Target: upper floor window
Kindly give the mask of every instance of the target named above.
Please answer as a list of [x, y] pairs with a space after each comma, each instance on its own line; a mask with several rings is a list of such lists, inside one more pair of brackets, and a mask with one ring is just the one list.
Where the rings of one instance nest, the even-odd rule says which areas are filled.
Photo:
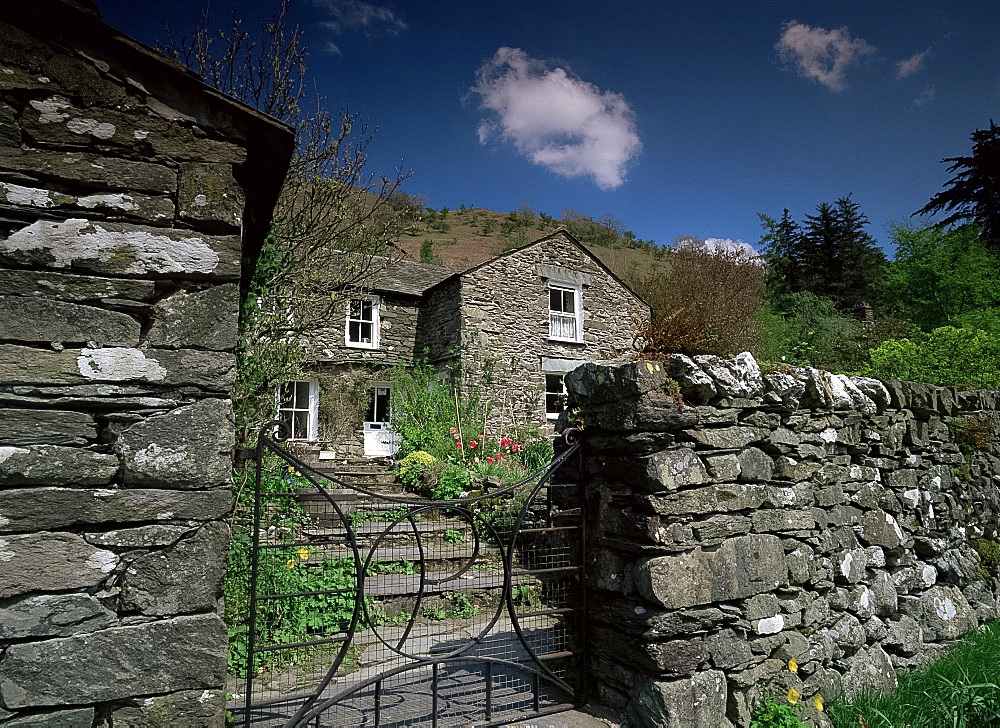
[[579, 342], [583, 341], [582, 332], [582, 292], [580, 287], [565, 284], [549, 283], [549, 338], [566, 341]]
[[350, 298], [348, 305], [345, 338], [346, 345], [350, 347], [369, 348], [378, 348], [379, 330], [379, 299], [375, 297], [366, 297], [364, 298]]
[[315, 440], [318, 436], [317, 428], [318, 416], [318, 383], [313, 380], [300, 380], [283, 383], [279, 388], [277, 400], [278, 418], [288, 424], [291, 432], [290, 439], [297, 440]]

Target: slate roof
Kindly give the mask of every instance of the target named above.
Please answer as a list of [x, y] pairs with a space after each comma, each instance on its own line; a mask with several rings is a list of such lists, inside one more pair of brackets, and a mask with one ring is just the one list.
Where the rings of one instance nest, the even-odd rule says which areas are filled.
[[374, 274], [369, 286], [373, 291], [390, 292], [408, 295], [419, 296], [445, 279], [455, 275], [454, 271], [439, 266], [404, 260], [397, 260], [390, 263]]

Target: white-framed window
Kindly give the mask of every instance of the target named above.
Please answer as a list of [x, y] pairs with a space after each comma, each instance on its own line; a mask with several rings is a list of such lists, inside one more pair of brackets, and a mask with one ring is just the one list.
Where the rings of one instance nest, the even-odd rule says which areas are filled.
[[379, 313], [380, 303], [378, 297], [357, 297], [349, 299], [345, 330], [345, 342], [348, 347], [377, 349], [379, 345]]
[[546, 418], [550, 420], [556, 420], [566, 407], [566, 390], [564, 380], [564, 373], [559, 372], [555, 373], [549, 372], [544, 373], [545, 379], [545, 404]]
[[549, 283], [549, 338], [564, 341], [579, 342], [583, 341], [582, 330], [582, 288], [578, 286], [556, 283]]
[[277, 399], [278, 418], [288, 423], [291, 431], [290, 440], [318, 440], [318, 405], [319, 389], [317, 380], [298, 380], [284, 383], [278, 388]]

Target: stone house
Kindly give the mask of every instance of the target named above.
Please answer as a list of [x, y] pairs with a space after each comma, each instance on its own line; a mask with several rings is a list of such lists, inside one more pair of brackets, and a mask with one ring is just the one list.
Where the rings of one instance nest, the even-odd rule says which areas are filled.
[[[395, 451], [394, 438], [388, 427], [390, 394], [389, 367], [410, 366], [424, 358], [441, 373], [460, 371], [463, 377], [482, 377], [488, 360], [493, 362], [496, 414], [520, 422], [535, 423], [549, 431], [564, 406], [563, 376], [582, 363], [630, 348], [637, 324], [649, 320], [650, 307], [567, 231], [562, 229], [461, 272], [408, 261], [388, 262], [361, 293], [346, 298], [343, 317], [316, 334], [307, 347], [314, 378], [285, 386], [278, 409], [292, 424], [294, 440], [311, 442], [324, 458], [339, 454], [383, 456]], [[340, 396], [334, 389], [358, 386], [348, 378], [360, 372], [368, 373], [363, 392], [350, 395], [365, 397], [370, 402], [361, 428], [338, 432], [322, 431], [323, 398]]]

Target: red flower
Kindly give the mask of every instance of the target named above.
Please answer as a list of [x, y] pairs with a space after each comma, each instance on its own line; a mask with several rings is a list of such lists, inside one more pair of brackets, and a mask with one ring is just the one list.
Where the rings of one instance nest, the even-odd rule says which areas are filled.
[[494, 458], [492, 457], [487, 457], [486, 460], [486, 462], [490, 464], [494, 463]]
[[453, 433], [457, 432], [457, 428], [453, 427], [450, 427], [449, 431], [452, 433]]
[[461, 441], [456, 441], [456, 446], [458, 449], [462, 449], [463, 445]]
[[460, 440], [461, 439], [461, 435], [458, 433], [456, 433], [453, 435], [456, 440]]
[[511, 447], [511, 448], [513, 452], [517, 452], [520, 450], [520, 446], [518, 443], [514, 443]]
[[478, 444], [476, 440], [471, 440], [469, 444], [469, 445], [471, 448], [475, 448], [477, 445]]
[[502, 459], [504, 455], [503, 454], [502, 452], [498, 452], [496, 455], [496, 458], [498, 461]]

